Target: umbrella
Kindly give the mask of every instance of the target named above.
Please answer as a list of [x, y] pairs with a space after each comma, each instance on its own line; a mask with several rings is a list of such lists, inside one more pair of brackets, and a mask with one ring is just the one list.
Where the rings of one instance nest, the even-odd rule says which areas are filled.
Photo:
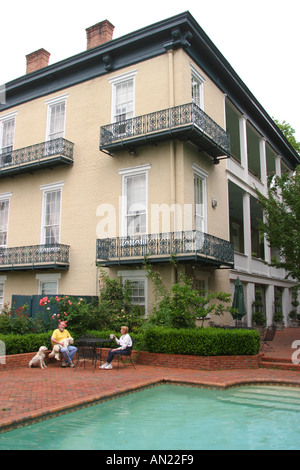
[[244, 290], [243, 285], [239, 278], [239, 276], [234, 283], [235, 287], [232, 308], [238, 309], [236, 313], [232, 313], [233, 319], [235, 319], [236, 321], [236, 327], [237, 325], [237, 320], [238, 320], [242, 319], [246, 312], [244, 301]]

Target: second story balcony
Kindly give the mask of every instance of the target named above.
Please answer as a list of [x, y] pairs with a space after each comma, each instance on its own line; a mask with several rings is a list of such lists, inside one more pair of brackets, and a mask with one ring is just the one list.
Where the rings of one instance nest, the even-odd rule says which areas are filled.
[[97, 239], [97, 244], [96, 263], [101, 266], [106, 267], [114, 265], [119, 265], [142, 264], [146, 256], [151, 263], [160, 263], [170, 261], [171, 257], [175, 256], [176, 261], [198, 263], [217, 268], [225, 267], [230, 268], [234, 268], [234, 257], [233, 244], [227, 241], [199, 231], [186, 231], [182, 232], [177, 232], [150, 234], [128, 237], [121, 237], [101, 239]]
[[127, 150], [131, 153], [135, 152], [136, 147], [143, 145], [150, 144], [156, 145], [160, 142], [173, 138], [191, 142], [198, 147], [198, 149], [206, 153], [213, 159], [214, 163], [218, 163], [220, 157], [226, 158], [230, 156], [230, 135], [194, 103], [190, 103], [170, 108], [103, 126], [100, 128], [100, 150], [111, 155], [120, 150]]
[[22, 173], [27, 173], [44, 168], [51, 168], [54, 166], [67, 164], [68, 165], [73, 165], [73, 152], [74, 144], [63, 138], [58, 138], [52, 140], [19, 149], [8, 151], [0, 154], [0, 177], [13, 176]]
[[69, 268], [69, 245], [53, 244], [51, 245], [39, 245], [10, 247], [0, 247], [0, 271], [30, 270], [47, 269], [62, 269], [64, 270]]

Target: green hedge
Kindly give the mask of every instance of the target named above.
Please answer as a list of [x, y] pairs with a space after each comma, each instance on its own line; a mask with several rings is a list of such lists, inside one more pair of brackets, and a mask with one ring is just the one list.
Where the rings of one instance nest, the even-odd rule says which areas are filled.
[[[253, 355], [258, 354], [260, 347], [260, 336], [258, 332], [254, 330], [245, 330], [241, 329], [233, 330], [210, 328], [180, 329], [168, 329], [161, 327], [148, 329], [143, 333], [136, 334], [130, 333], [134, 343], [134, 349], [157, 353], [209, 356], [234, 355]], [[39, 347], [43, 345], [51, 349], [50, 339], [52, 334], [52, 330], [45, 333], [36, 333], [20, 335], [11, 334], [7, 335], [0, 334], [0, 339], [5, 343], [7, 355], [38, 351]], [[94, 336], [104, 338], [108, 338], [111, 333], [116, 334], [119, 338], [119, 332], [115, 332], [111, 330], [99, 331], [92, 330], [85, 333]], [[81, 335], [74, 335], [70, 332], [76, 343], [76, 339]]]
[[[18, 354], [38, 351], [39, 347], [44, 345], [49, 349], [51, 349], [51, 343], [50, 339], [54, 330], [51, 330], [45, 333], [16, 334], [0, 334], [0, 341], [5, 342], [6, 355]], [[114, 333], [118, 337], [120, 337], [120, 333], [112, 330], [102, 330], [104, 331], [90, 330], [81, 335], [69, 331], [75, 342], [81, 336], [90, 335], [101, 338], [109, 338], [110, 333]], [[143, 335], [139, 334], [131, 334], [131, 336], [134, 341], [134, 349], [143, 349]]]
[[144, 346], [146, 351], [155, 353], [178, 354], [188, 355], [207, 356], [240, 355], [254, 355], [258, 354], [260, 347], [260, 336], [258, 332], [254, 330], [236, 329], [229, 330], [216, 328], [175, 329], [168, 329], [161, 327], [149, 329], [145, 332], [144, 341]]
[[33, 333], [21, 335], [15, 334], [8, 334], [6, 335], [0, 334], [0, 340], [4, 342], [6, 350], [6, 355], [10, 355], [38, 351], [40, 346], [45, 346], [49, 349], [51, 348], [50, 339], [52, 334], [52, 330], [45, 333]]

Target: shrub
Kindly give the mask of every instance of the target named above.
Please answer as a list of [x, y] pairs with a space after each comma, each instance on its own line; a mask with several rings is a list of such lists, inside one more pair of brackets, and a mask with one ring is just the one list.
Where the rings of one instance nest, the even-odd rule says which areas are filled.
[[27, 311], [28, 307], [27, 305], [21, 306], [17, 308], [10, 307], [9, 309], [8, 304], [5, 304], [1, 312], [0, 317], [0, 332], [3, 334], [15, 334], [40, 333], [47, 331], [50, 326], [38, 317], [34, 318], [30, 317]]
[[47, 296], [40, 300], [40, 305], [42, 309], [46, 308], [52, 320], [49, 326], [56, 328], [58, 323], [62, 321], [66, 323], [68, 328], [70, 328], [75, 332], [81, 332], [89, 328], [97, 328], [97, 315], [95, 309], [97, 305], [97, 299], [93, 299], [89, 304], [85, 298], [82, 298], [70, 296], [57, 296], [48, 298]]
[[255, 292], [255, 301], [252, 303], [253, 309], [252, 319], [255, 325], [260, 326], [265, 326], [266, 322], [266, 317], [263, 311], [262, 292], [258, 288]]
[[[226, 330], [211, 328], [177, 329], [171, 329], [160, 327], [149, 329], [143, 333], [134, 333], [130, 332], [134, 345], [134, 350], [144, 350], [149, 352], [158, 353], [190, 355], [207, 356], [238, 355], [254, 355], [259, 352], [260, 344], [260, 336], [258, 332], [254, 330]], [[51, 349], [50, 338], [51, 340], [52, 330], [44, 333], [32, 333], [24, 335], [8, 334], [9, 335], [0, 334], [0, 339], [5, 343], [7, 355], [38, 351], [39, 347], [43, 345]], [[112, 332], [119, 338], [119, 331], [108, 330], [88, 330], [79, 334], [75, 332], [69, 332], [75, 341], [82, 335], [89, 335], [104, 338], [108, 338]]]
[[132, 285], [129, 281], [122, 285], [119, 279], [112, 279], [102, 270], [100, 270], [101, 282], [101, 289], [98, 308], [98, 327], [101, 329], [111, 329], [119, 331], [121, 326], [124, 325], [128, 326], [130, 331], [137, 331], [143, 323], [144, 310], [138, 305], [132, 305]]
[[[221, 315], [227, 311], [231, 312], [236, 311], [230, 306], [225, 306], [224, 304], [231, 302], [231, 294], [220, 292], [209, 292], [211, 293], [202, 292], [192, 288], [192, 280], [179, 271], [177, 271], [178, 282], [173, 284], [170, 289], [165, 286], [158, 271], [154, 270], [146, 257], [144, 265], [148, 276], [153, 281], [155, 296], [155, 303], [152, 314], [147, 321], [146, 328], [156, 326], [163, 326], [169, 328], [196, 328], [196, 318], [206, 317], [209, 314]], [[176, 263], [172, 259], [171, 262], [177, 270]]]
[[189, 355], [208, 356], [237, 355], [253, 355], [258, 354], [260, 347], [260, 336], [258, 332], [254, 330], [235, 329], [231, 330], [208, 328], [180, 329], [169, 329], [160, 327], [146, 329], [144, 337], [144, 342], [145, 350], [156, 353], [179, 354]]
[[9, 334], [5, 335], [0, 333], [0, 339], [5, 343], [6, 353], [8, 355], [24, 353], [38, 351], [39, 347], [43, 345], [49, 349], [51, 348], [50, 339], [52, 334], [52, 330], [47, 332], [43, 333], [18, 334]]

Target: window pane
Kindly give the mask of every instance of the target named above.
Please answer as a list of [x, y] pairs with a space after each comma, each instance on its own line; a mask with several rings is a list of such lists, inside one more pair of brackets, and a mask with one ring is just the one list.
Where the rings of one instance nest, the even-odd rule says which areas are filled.
[[63, 137], [64, 133], [65, 119], [65, 102], [63, 102], [58, 104], [51, 106], [50, 111], [50, 122], [49, 139], [52, 140], [58, 138]]
[[47, 281], [49, 282], [41, 282], [41, 295], [57, 295], [58, 286], [58, 282], [56, 281], [50, 282], [52, 281]]
[[6, 246], [7, 242], [8, 221], [9, 202], [10, 201], [6, 200], [0, 202], [0, 246]]
[[193, 72], [192, 71], [191, 82], [191, 88], [192, 102], [196, 104], [198, 106], [203, 109], [203, 100], [202, 96], [203, 92], [203, 81]]
[[126, 178], [127, 204], [126, 212], [127, 224], [127, 233], [130, 237], [136, 234], [142, 234], [146, 233], [146, 175], [140, 175], [130, 176]]
[[0, 283], [0, 308], [3, 308], [4, 302], [4, 283]]
[[132, 280], [131, 278], [130, 282], [132, 293], [132, 304], [137, 305], [145, 305], [145, 280]]
[[53, 191], [45, 193], [45, 216], [44, 227], [45, 239], [44, 244], [54, 244], [59, 243], [60, 225], [60, 212], [61, 194], [61, 190]]
[[2, 135], [2, 145], [1, 152], [4, 153], [12, 150], [13, 148], [14, 133], [15, 123], [15, 119], [11, 119], [3, 122]]
[[133, 79], [132, 79], [116, 85], [115, 86], [115, 108], [114, 112], [115, 116], [115, 121], [118, 122], [133, 117]]
[[203, 232], [205, 231], [205, 220], [204, 193], [205, 187], [204, 180], [198, 176], [194, 174], [194, 212], [195, 230]]

